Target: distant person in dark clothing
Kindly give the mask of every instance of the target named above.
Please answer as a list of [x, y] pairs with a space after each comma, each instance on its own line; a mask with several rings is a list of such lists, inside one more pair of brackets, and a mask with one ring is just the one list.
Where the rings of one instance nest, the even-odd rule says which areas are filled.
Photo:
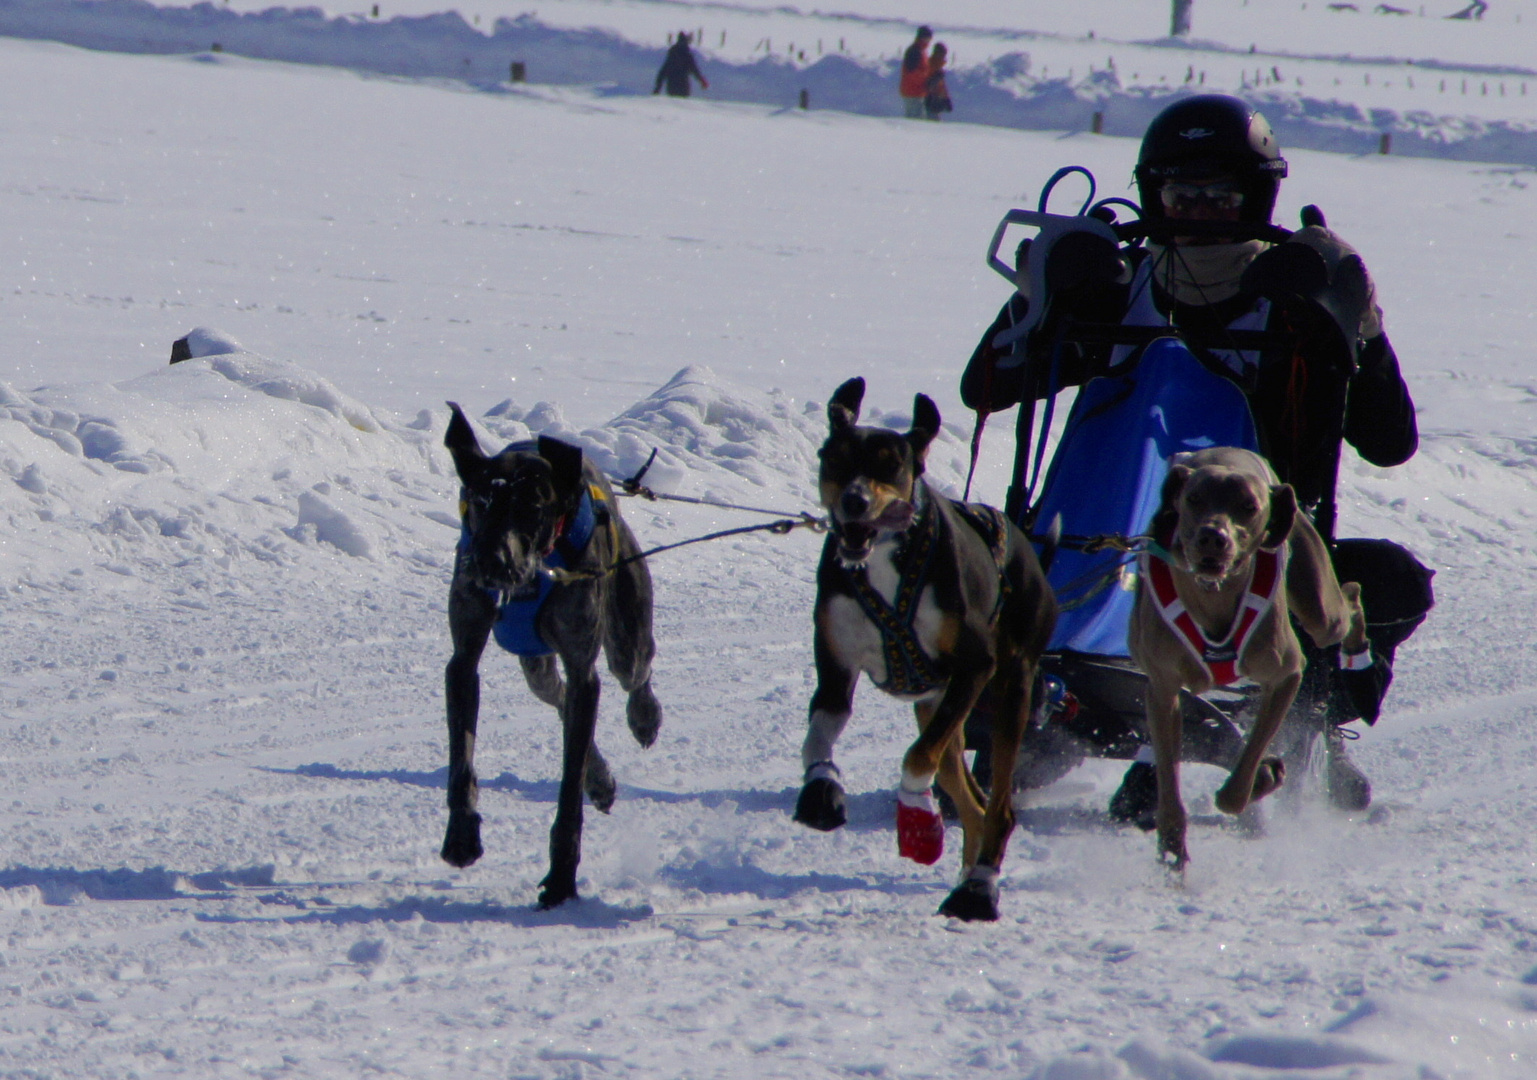
[[913, 43], [908, 46], [903, 57], [899, 90], [903, 103], [905, 117], [912, 119], [923, 119], [929, 69], [928, 47], [932, 37], [932, 31], [926, 26], [920, 26]]
[[928, 65], [928, 74], [925, 87], [924, 108], [926, 118], [933, 121], [938, 121], [943, 113], [950, 112], [953, 108], [946, 83], [944, 70], [948, 53], [947, 47], [942, 43], [936, 43], [933, 48]]
[[680, 31], [674, 43], [669, 49], [656, 78], [653, 94], [659, 93], [665, 81], [667, 95], [677, 97], [689, 97], [691, 90], [690, 76], [697, 78], [703, 89], [708, 89], [709, 83], [700, 70], [690, 47], [690, 34]]

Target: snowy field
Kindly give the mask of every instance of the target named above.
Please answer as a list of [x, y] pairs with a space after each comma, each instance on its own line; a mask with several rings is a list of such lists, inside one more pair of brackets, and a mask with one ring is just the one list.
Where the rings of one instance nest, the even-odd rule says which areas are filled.
[[[1527, 167], [1295, 151], [1277, 220], [1313, 202], [1367, 255], [1421, 413], [1422, 452], [1395, 471], [1346, 462], [1341, 533], [1396, 538], [1437, 569], [1438, 610], [1401, 655], [1385, 717], [1352, 751], [1376, 784], [1373, 811], [1347, 818], [1307, 802], [1269, 807], [1265, 836], [1247, 839], [1199, 811], [1186, 887], [1171, 887], [1144, 833], [1110, 827], [1102, 812], [1121, 768], [1090, 762], [1029, 802], [1005, 867], [1001, 923], [960, 927], [933, 917], [956, 865], [921, 868], [895, 855], [891, 792], [911, 715], [865, 688], [839, 752], [851, 793], [851, 827], [826, 836], [791, 823], [810, 673], [813, 536], [735, 539], [656, 556], [662, 738], [647, 752], [632, 743], [610, 682], [598, 734], [621, 786], [612, 815], [588, 814], [579, 903], [535, 911], [558, 775], [558, 727], [503, 656], [487, 656], [480, 747], [486, 858], [460, 873], [437, 859], [445, 816], [442, 674], [457, 489], [441, 442], [448, 398], [464, 403], [490, 446], [540, 430], [578, 440], [615, 476], [659, 447], [658, 487], [786, 510], [810, 509], [825, 397], [847, 376], [865, 375], [874, 419], [901, 425], [915, 390], [934, 395], [950, 427], [931, 459], [939, 483], [959, 488], [969, 430], [955, 384], [978, 335], [1007, 294], [981, 257], [995, 222], [1066, 162], [1091, 166], [1107, 194], [1127, 194], [1134, 141], [537, 87], [506, 93], [221, 56], [144, 57], [1, 39], [0, 225], [7, 240], [0, 329], [0, 587], [6, 595], [1, 681], [0, 1077], [1001, 1077], [1038, 1080], [1519, 1080], [1537, 1070], [1537, 600], [1534, 311], [1537, 172]], [[756, 519], [667, 504], [624, 505], [643, 544], [659, 544]], [[980, 493], [1000, 500], [1009, 450], [1010, 415], [988, 429]], [[216, 353], [169, 368], [171, 341], [203, 325]], [[1199, 808], [1219, 774], [1195, 767], [1186, 788]], [[978, 1], [952, 16], [985, 23], [1000, 7]]]

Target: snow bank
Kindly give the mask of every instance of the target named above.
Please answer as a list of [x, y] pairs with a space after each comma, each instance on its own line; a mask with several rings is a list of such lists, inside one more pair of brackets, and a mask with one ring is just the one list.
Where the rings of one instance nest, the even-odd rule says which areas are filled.
[[[448, 412], [425, 410], [406, 425], [339, 391], [330, 381], [295, 363], [260, 356], [222, 332], [200, 327], [185, 339], [194, 357], [117, 384], [44, 387], [25, 393], [0, 383], [0, 467], [13, 481], [0, 490], [5, 542], [0, 549], [0, 578], [67, 575], [84, 558], [129, 575], [173, 562], [210, 560], [227, 571], [234, 562], [290, 566], [310, 558], [400, 559], [442, 573], [450, 564], [456, 479], [440, 442]], [[539, 402], [528, 409], [504, 400], [478, 420], [486, 450], [538, 435], [558, 436], [580, 446], [614, 479], [631, 476], [657, 451], [645, 482], [656, 490], [705, 498], [739, 499], [768, 491], [787, 514], [815, 508], [815, 456], [826, 430], [824, 403], [737, 386], [704, 367], [690, 367], [603, 426], [577, 431], [557, 403]], [[931, 452], [932, 479], [957, 494], [964, 476], [964, 437], [953, 427], [942, 431]], [[869, 409], [864, 422], [906, 428], [911, 416]]]
[[[816, 452], [827, 435], [825, 403], [815, 400], [798, 400], [781, 390], [760, 391], [730, 383], [705, 366], [691, 366], [678, 371], [666, 384], [601, 427], [577, 431], [567, 421], [558, 405], [542, 401], [525, 410], [509, 399], [492, 407], [480, 421], [488, 432], [503, 443], [545, 434], [577, 444], [612, 478], [631, 477], [657, 452], [643, 482], [654, 490], [700, 497], [711, 493], [738, 498], [755, 490], [789, 490], [812, 506], [816, 503]], [[931, 447], [930, 481], [958, 495], [964, 480], [964, 432], [950, 424]], [[861, 423], [906, 430], [911, 424], [911, 414], [865, 408]]]
[[300, 366], [240, 350], [233, 339], [204, 330], [189, 336], [203, 355], [117, 384], [43, 387], [24, 393], [0, 384], [0, 468], [14, 481], [0, 489], [7, 539], [0, 558], [4, 578], [68, 575], [83, 558], [133, 574], [146, 565], [209, 560], [228, 571], [233, 561], [289, 564], [317, 542], [364, 559], [381, 550], [434, 561], [433, 550], [449, 539], [440, 518], [449, 484], [432, 433], [381, 421], [373, 411]]

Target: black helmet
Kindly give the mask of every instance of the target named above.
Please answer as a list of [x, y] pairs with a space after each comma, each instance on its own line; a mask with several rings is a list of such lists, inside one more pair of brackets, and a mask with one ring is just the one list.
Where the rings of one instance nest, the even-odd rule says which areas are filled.
[[1263, 115], [1241, 100], [1226, 95], [1200, 95], [1187, 97], [1166, 108], [1152, 121], [1143, 139], [1135, 174], [1144, 217], [1161, 218], [1165, 214], [1158, 191], [1165, 181], [1232, 175], [1242, 184], [1245, 196], [1241, 212], [1242, 221], [1268, 222], [1274, 207], [1281, 179], [1287, 175], [1287, 166], [1273, 132]]

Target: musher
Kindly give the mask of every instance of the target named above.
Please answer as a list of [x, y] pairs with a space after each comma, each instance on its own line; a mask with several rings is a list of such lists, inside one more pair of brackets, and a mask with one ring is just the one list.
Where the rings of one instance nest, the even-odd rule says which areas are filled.
[[[1418, 438], [1414, 407], [1383, 325], [1372, 282], [1354, 249], [1329, 230], [1316, 207], [1303, 210], [1303, 227], [1283, 243], [1221, 235], [1269, 223], [1287, 167], [1267, 120], [1245, 102], [1229, 96], [1199, 94], [1170, 105], [1152, 121], [1142, 142], [1135, 175], [1144, 222], [1191, 221], [1191, 236], [1159, 232], [1144, 245], [1095, 252], [1080, 246], [1055, 264], [1049, 256], [1045, 275], [1053, 290], [1044, 324], [1016, 346], [995, 347], [994, 339], [1024, 318], [1035, 298], [1016, 292], [984, 335], [961, 378], [961, 399], [983, 414], [1046, 397], [1065, 387], [1081, 385], [1127, 358], [1129, 347], [1066, 342], [1059, 350], [1054, 380], [1045, 354], [1031, 343], [1050, 337], [1050, 325], [1068, 317], [1089, 323], [1177, 327], [1203, 365], [1237, 384], [1247, 397], [1263, 452], [1334, 548], [1335, 484], [1342, 440], [1374, 466], [1398, 466], [1416, 453]], [[1373, 667], [1362, 672], [1337, 673], [1330, 658], [1311, 650], [1298, 708], [1315, 708], [1326, 720], [1330, 799], [1340, 809], [1363, 810], [1371, 800], [1370, 783], [1345, 753], [1341, 726], [1360, 718], [1373, 723], [1391, 677], [1393, 650], [1424, 618], [1419, 615], [1373, 637]], [[1150, 827], [1157, 792], [1150, 748], [1144, 745], [1111, 801], [1111, 817]], [[1288, 290], [1264, 287], [1318, 258], [1292, 245], [1304, 245], [1321, 256], [1331, 281], [1310, 306], [1287, 301]], [[1370, 569], [1373, 574], [1413, 578], [1429, 600], [1428, 574], [1402, 549], [1382, 541], [1347, 541], [1345, 545], [1372, 545], [1354, 555], [1392, 564]], [[1235, 331], [1286, 331], [1293, 346], [1287, 355], [1264, 349], [1220, 348], [1223, 338]], [[1007, 509], [1019, 521], [1029, 454], [1018, 454]], [[1321, 312], [1334, 314], [1339, 327], [1359, 328], [1354, 340], [1316, 331]], [[1357, 580], [1346, 571], [1342, 544], [1334, 556], [1343, 580]], [[1024, 363], [999, 367], [1018, 347], [1026, 350]], [[1020, 413], [1027, 444], [1033, 407]]]

